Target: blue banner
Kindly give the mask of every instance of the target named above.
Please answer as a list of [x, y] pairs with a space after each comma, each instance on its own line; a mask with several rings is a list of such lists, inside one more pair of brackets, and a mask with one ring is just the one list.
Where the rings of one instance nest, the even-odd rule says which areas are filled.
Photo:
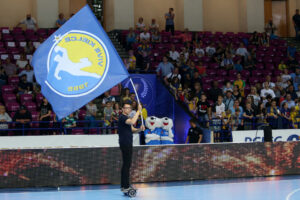
[[75, 111], [128, 77], [129, 75], [123, 63], [110, 40], [91, 10], [87, 4], [60, 28], [49, 37], [36, 51], [33, 57], [32, 62], [37, 82], [41, 85], [41, 89], [44, 96], [48, 99], [52, 106], [54, 111], [60, 119]]
[[[131, 74], [130, 76], [134, 84], [141, 102], [146, 108], [148, 113], [148, 116], [154, 115], [155, 113], [156, 90], [156, 75], [152, 74]], [[129, 88], [130, 92], [134, 92], [132, 85], [129, 79], [126, 79], [126, 80], [122, 82], [123, 87], [128, 88]]]

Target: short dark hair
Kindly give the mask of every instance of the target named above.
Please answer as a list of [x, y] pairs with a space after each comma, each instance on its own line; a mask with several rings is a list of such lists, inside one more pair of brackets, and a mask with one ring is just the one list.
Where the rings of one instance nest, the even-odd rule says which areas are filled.
[[122, 104], [122, 108], [126, 105], [130, 105], [130, 107], [132, 102], [127, 100], [128, 101], [124, 101]]
[[193, 118], [189, 120], [190, 123], [197, 124], [197, 120]]

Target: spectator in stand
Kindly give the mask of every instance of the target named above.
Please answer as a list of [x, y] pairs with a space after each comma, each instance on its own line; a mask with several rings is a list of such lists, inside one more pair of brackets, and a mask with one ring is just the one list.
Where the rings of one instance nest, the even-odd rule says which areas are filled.
[[197, 97], [192, 97], [191, 101], [187, 101], [189, 110], [194, 116], [197, 114], [197, 104], [199, 100]]
[[289, 58], [295, 58], [295, 57], [297, 50], [294, 44], [292, 43], [290, 43], [287, 49], [287, 54]]
[[238, 58], [235, 63], [233, 69], [239, 72], [241, 72], [243, 69], [243, 67], [241, 63], [241, 58]]
[[201, 61], [199, 61], [197, 66], [196, 67], [197, 71], [198, 70], [200, 76], [202, 77], [206, 76], [206, 65], [205, 67]]
[[270, 88], [273, 89], [275, 88], [275, 83], [271, 82], [271, 77], [272, 76], [268, 75], [267, 74], [266, 79], [262, 86], [264, 87], [266, 83], [268, 83]]
[[173, 36], [174, 34], [175, 27], [174, 20], [175, 17], [174, 10], [173, 8], [169, 8], [169, 12], [165, 14], [166, 24], [166, 32], [167, 32], [171, 31], [172, 33]]
[[24, 75], [26, 75], [27, 81], [29, 83], [33, 83], [34, 81], [34, 72], [29, 64], [27, 64], [25, 68], [25, 70], [24, 70], [21, 72], [20, 72], [18, 76], [20, 77]]
[[173, 72], [174, 68], [173, 64], [169, 62], [167, 56], [164, 56], [163, 58], [163, 62], [161, 62], [158, 66], [156, 70], [158, 76], [161, 75], [162, 77], [163, 78]]
[[273, 129], [277, 129], [278, 127], [278, 121], [281, 114], [279, 110], [279, 109], [276, 104], [276, 100], [273, 99], [271, 102], [271, 106], [267, 108], [267, 120], [270, 125]]
[[32, 41], [28, 41], [30, 42], [27, 42], [26, 46], [24, 47], [24, 51], [26, 54], [30, 54], [34, 53], [35, 49], [35, 48]]
[[171, 59], [173, 62], [177, 62], [179, 59], [180, 55], [176, 49], [174, 44], [171, 45], [171, 50], [169, 51], [169, 55]]
[[259, 103], [258, 108], [255, 114], [256, 118], [257, 118], [256, 123], [257, 126], [260, 126], [266, 123], [266, 116], [267, 118], [266, 113], [267, 115], [266, 110], [264, 104], [265, 103], [260, 102], [260, 105]]
[[25, 129], [29, 129], [30, 127], [30, 122], [32, 121], [32, 117], [31, 113], [27, 110], [25, 106], [20, 106], [20, 110], [16, 112], [13, 118], [13, 121], [16, 122], [15, 127], [16, 129], [20, 129], [19, 130], [15, 132], [17, 133], [14, 135], [23, 135], [23, 132], [25, 136], [26, 135], [29, 133], [29, 130], [23, 130]]
[[207, 102], [207, 97], [205, 93], [203, 93], [202, 92], [201, 97], [197, 104], [197, 114], [200, 124], [201, 127], [203, 128], [207, 128], [209, 125], [209, 119], [211, 119], [211, 107], [208, 101]]
[[112, 117], [114, 121], [118, 121], [119, 117], [122, 113], [122, 109], [120, 109], [120, 104], [117, 102], [116, 102], [113, 107], [113, 110]]
[[76, 127], [76, 121], [74, 117], [74, 115], [72, 112], [70, 115], [62, 119], [62, 123], [64, 124], [64, 134], [68, 135], [72, 133], [72, 129]]
[[0, 105], [0, 136], [7, 136], [8, 134], [8, 130], [4, 130], [4, 129], [8, 129], [9, 128], [9, 124], [7, 123], [12, 122], [12, 121], [11, 117], [7, 114], [4, 106], [2, 105]]
[[257, 94], [257, 90], [256, 87], [252, 86], [251, 85], [250, 95], [249, 93], [247, 98], [250, 97], [254, 98], [253, 99], [253, 102], [255, 106], [258, 106], [261, 99], [258, 93]]
[[[244, 68], [251, 71], [254, 69], [255, 69], [256, 64], [255, 60], [254, 60], [252, 55], [250, 54], [249, 53], [248, 57], [244, 62]], [[242, 68], [243, 70], [243, 67]]]
[[240, 117], [242, 117], [244, 112], [242, 107], [240, 105], [240, 101], [236, 99], [235, 98], [234, 103], [232, 107], [229, 107], [229, 111], [230, 109], [231, 113], [235, 113], [235, 110], [238, 109], [240, 110]]
[[197, 121], [194, 119], [192, 119], [188, 122], [190, 122], [190, 126], [191, 126], [189, 129], [186, 140], [185, 144], [200, 143], [202, 142], [203, 134], [202, 130], [198, 127], [197, 126]]
[[151, 36], [151, 40], [152, 44], [156, 44], [161, 43], [161, 37], [158, 31], [157, 30], [153, 32]]
[[261, 91], [261, 95], [260, 95], [262, 99], [264, 99], [269, 95], [271, 95], [272, 98], [275, 98], [276, 96], [273, 90], [269, 87], [269, 83], [267, 82], [265, 82], [264, 87]]
[[56, 22], [56, 27], [59, 28], [67, 21], [64, 17], [64, 14], [62, 13], [60, 13]]
[[296, 9], [295, 14], [293, 17], [293, 22], [295, 30], [296, 35], [296, 39], [299, 40], [300, 23], [300, 20], [299, 9]]
[[[259, 45], [262, 46], [269, 47], [270, 42], [270, 38], [265, 31], [264, 33], [262, 33], [261, 37], [259, 39]], [[273, 33], [272, 36], [273, 37], [274, 37]]]
[[234, 63], [232, 58], [230, 54], [226, 54], [225, 58], [223, 59], [221, 63], [221, 67], [225, 68], [227, 70], [233, 69], [233, 67]]
[[195, 49], [194, 52], [196, 55], [196, 56], [200, 58], [204, 56], [205, 54], [205, 52], [204, 47], [203, 49], [200, 43], [196, 43]]
[[282, 101], [280, 105], [281, 108], [284, 106], [282, 105], [286, 103], [287, 104], [289, 109], [291, 109], [291, 107], [295, 107], [296, 106], [295, 102], [292, 98], [291, 94], [289, 93], [287, 93], [286, 96], [285, 100]]
[[102, 101], [102, 105], [104, 108], [107, 104], [107, 102], [113, 102], [114, 104], [115, 100], [115, 97], [114, 97], [110, 95], [110, 91], [106, 91], [104, 94], [104, 97]]
[[200, 82], [196, 82], [193, 84], [193, 88], [194, 86], [192, 93], [193, 91], [193, 95], [191, 96], [197, 97], [200, 101], [201, 97], [202, 93], [203, 95], [203, 90], [202, 90]]
[[243, 120], [244, 130], [250, 130], [252, 129], [252, 125], [254, 121], [253, 122], [254, 114], [254, 110], [252, 108], [250, 103], [247, 103], [246, 106], [246, 108], [243, 114]]
[[300, 85], [298, 85], [298, 89], [296, 93], [298, 99], [299, 97], [300, 99]]
[[6, 62], [2, 65], [7, 76], [10, 77], [17, 77], [17, 66], [10, 61], [12, 60], [8, 57], [5, 61]]
[[[287, 83], [287, 81], [292, 79], [292, 77], [289, 73], [288, 69], [284, 69], [282, 74], [281, 75], [281, 76], [283, 83]], [[299, 70], [298, 72], [299, 74], [297, 75], [300, 75]]]
[[187, 48], [185, 47], [183, 47], [182, 52], [181, 50], [180, 54], [185, 56], [184, 57], [185, 62], [187, 62], [189, 59], [189, 52]]
[[183, 33], [178, 36], [178, 39], [179, 37], [184, 44], [188, 44], [188, 43], [192, 42], [192, 35], [190, 34], [188, 29], [186, 28]]
[[231, 93], [233, 91], [233, 87], [230, 81], [226, 81], [225, 86], [223, 88], [223, 94], [226, 94], [227, 90], [231, 90]]
[[226, 90], [225, 94], [226, 94], [224, 98], [223, 104], [224, 103], [225, 105], [225, 110], [227, 110], [232, 107], [233, 107], [235, 99], [233, 95], [232, 94], [232, 90], [228, 89], [230, 90]]
[[6, 85], [7, 81], [7, 76], [4, 69], [1, 65], [1, 62], [0, 65], [0, 87], [4, 85]]
[[211, 116], [213, 117], [212, 124], [212, 129], [214, 132], [215, 143], [216, 142], [220, 142], [220, 133], [221, 129], [222, 119], [224, 115], [225, 109], [225, 104], [223, 102], [223, 96], [221, 95], [219, 95], [217, 99], [218, 99], [212, 110], [213, 115]]
[[146, 40], [142, 40], [140, 45], [138, 46], [137, 51], [138, 53], [136, 57], [137, 61], [137, 66], [143, 66], [144, 62], [144, 58], [151, 54], [151, 47], [147, 42]]
[[132, 43], [133, 45], [136, 41], [136, 34], [134, 32], [132, 26], [130, 29], [129, 27], [129, 32], [126, 37], [126, 49], [128, 50], [132, 49]]
[[[131, 94], [130, 92], [130, 96], [129, 103], [130, 101], [133, 105], [133, 102], [136, 101], [136, 96], [134, 92], [132, 92]], [[137, 106], [136, 104], [136, 108], [137, 110]], [[133, 108], [135, 108], [134, 106]], [[135, 102], [135, 103], [136, 103], [137, 102]]]
[[86, 121], [85, 126], [85, 133], [87, 134], [89, 133], [89, 129], [92, 128], [96, 128], [97, 126], [96, 118], [98, 110], [97, 106], [96, 105], [93, 101], [91, 101], [85, 106], [86, 108], [86, 115], [84, 120]]
[[50, 122], [51, 120], [52, 108], [48, 101], [45, 97], [43, 97], [43, 101], [40, 107], [40, 114], [39, 119], [41, 122], [39, 127], [43, 130], [40, 130], [40, 134], [43, 135], [49, 135], [49, 130], [45, 130], [48, 128], [49, 128]]
[[291, 85], [289, 85], [286, 92], [291, 94], [291, 96], [293, 100], [296, 99], [297, 99], [297, 95], [295, 89], [294, 91], [294, 87], [291, 83]]
[[222, 131], [222, 141], [226, 141], [227, 142], [231, 141], [230, 134], [231, 136], [231, 132], [230, 128], [232, 123], [232, 117], [231, 112], [232, 111], [228, 110], [223, 113], [222, 124], [223, 124]]
[[26, 56], [23, 52], [20, 56], [20, 60], [19, 58], [16, 62], [17, 67], [20, 69], [24, 69], [27, 64], [29, 64], [28, 59], [27, 61]]
[[252, 36], [250, 38], [250, 43], [257, 46], [259, 45], [259, 37], [257, 32], [255, 32], [257, 31], [253, 32]]
[[181, 75], [179, 73], [179, 68], [177, 67], [175, 67], [173, 72], [169, 73], [168, 75], [164, 77], [164, 81], [166, 85], [169, 85], [173, 79], [173, 78], [177, 77], [179, 80], [180, 83], [181, 79]]
[[137, 101], [133, 100], [131, 100], [131, 104], [132, 110], [129, 115], [129, 118], [133, 118], [137, 111], [138, 110], [137, 105]]
[[278, 69], [282, 71], [285, 69], [287, 69], [287, 65], [286, 65], [284, 60], [281, 60], [279, 66], [278, 64]]
[[247, 59], [249, 53], [248, 52], [246, 48], [245, 47], [244, 43], [241, 42], [239, 47], [236, 51], [236, 55], [242, 56], [244, 59]]
[[282, 127], [283, 129], [287, 129], [290, 128], [290, 125], [292, 121], [290, 114], [290, 108], [288, 108], [288, 103], [286, 102], [282, 104], [282, 107], [280, 111], [282, 119]]
[[241, 110], [237, 109], [236, 109], [234, 114], [233, 112], [231, 119], [232, 117], [231, 124], [232, 122], [231, 127], [232, 131], [241, 130], [243, 130], [243, 122], [241, 118], [239, 117], [241, 116], [240, 111]]
[[290, 76], [293, 82], [294, 88], [298, 89], [298, 85], [300, 85], [300, 67], [297, 67], [295, 73], [291, 73]]
[[33, 90], [33, 86], [32, 83], [27, 82], [27, 76], [28, 75], [24, 74], [20, 77], [20, 82], [18, 84], [18, 95], [25, 94], [31, 94]]
[[124, 88], [121, 96], [121, 103], [124, 102], [126, 102], [130, 100], [130, 90], [128, 88]]
[[238, 101], [242, 102], [242, 97], [239, 89], [237, 85], [235, 85], [233, 86], [233, 90], [232, 94], [234, 98], [235, 99], [240, 100]]
[[129, 70], [135, 70], [136, 68], [136, 58], [134, 54], [134, 51], [133, 50], [129, 50], [129, 56], [128, 60]]
[[271, 18], [265, 26], [265, 30], [268, 35], [271, 36], [275, 35], [275, 32], [277, 29], [273, 22], [273, 18], [272, 20]]
[[155, 19], [154, 18], [151, 20], [151, 24], [149, 26], [149, 31], [152, 33], [158, 32], [159, 30], [159, 25], [157, 24]]
[[22, 24], [24, 24], [26, 27], [26, 29], [31, 30], [36, 30], [38, 27], [35, 19], [31, 17], [31, 14], [27, 14], [26, 19], [23, 20], [17, 24], [17, 27], [21, 25]]
[[206, 47], [205, 51], [208, 56], [211, 57], [216, 53], [216, 48], [214, 46], [214, 42], [212, 42]]
[[[220, 86], [219, 85], [218, 81], [213, 81], [213, 83], [212, 88], [208, 91], [209, 97], [209, 99], [213, 100], [215, 103], [218, 99], [218, 97], [223, 95], [222, 89], [218, 87]], [[223, 96], [222, 99], [223, 101]]]
[[112, 124], [112, 120], [113, 112], [112, 103], [111, 101], [107, 101], [106, 104], [106, 105], [103, 112], [104, 118], [104, 127], [106, 127], [106, 134], [111, 133], [111, 129], [108, 129], [109, 126], [110, 128]]
[[237, 81], [236, 79], [233, 83], [234, 87], [235, 85], [238, 86], [240, 92], [242, 97], [244, 97], [244, 89], [246, 85], [244, 80], [240, 79], [242, 78], [240, 73], [238, 73], [237, 76]]
[[171, 83], [170, 81], [169, 87], [170, 87], [172, 92], [175, 97], [177, 93], [177, 91], [179, 88], [183, 88], [182, 87], [178, 78], [179, 77], [173, 77]]
[[144, 21], [142, 17], [141, 16], [138, 20], [137, 24], [136, 25], [136, 30], [141, 32], [142, 31], [144, 30], [145, 26]]
[[151, 38], [150, 34], [146, 28], [144, 28], [142, 33], [141, 31], [139, 38], [140, 38], [140, 41], [144, 40], [148, 43], [149, 43]]

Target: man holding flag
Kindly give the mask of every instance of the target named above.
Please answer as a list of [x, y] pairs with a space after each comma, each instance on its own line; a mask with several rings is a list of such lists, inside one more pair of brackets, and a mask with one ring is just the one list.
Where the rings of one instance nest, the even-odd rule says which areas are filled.
[[[32, 61], [37, 82], [41, 85], [41, 91], [51, 104], [54, 111], [59, 119], [62, 119], [85, 105], [92, 100], [130, 76], [110, 40], [91, 10], [87, 4], [76, 14], [55, 32], [42, 44], [39, 47], [34, 54]], [[122, 153], [123, 160], [122, 177], [122, 188], [127, 189], [130, 187], [129, 182], [129, 171], [131, 162], [132, 148], [132, 132], [143, 131], [145, 126], [137, 129], [132, 126], [137, 120], [141, 112], [141, 106], [139, 103], [139, 112], [131, 119], [127, 119], [129, 104], [125, 104], [123, 108], [123, 114], [120, 118], [119, 125], [120, 146]], [[124, 145], [123, 141], [129, 142]]]

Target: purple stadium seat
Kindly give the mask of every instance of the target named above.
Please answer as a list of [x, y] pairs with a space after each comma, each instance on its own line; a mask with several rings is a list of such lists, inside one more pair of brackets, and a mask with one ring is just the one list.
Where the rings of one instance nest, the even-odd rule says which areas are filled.
[[227, 76], [227, 72], [228, 71], [224, 70], [221, 69], [217, 71], [217, 75], [221, 77]]
[[262, 71], [260, 70], [253, 70], [252, 73], [253, 78], [254, 77], [258, 77], [262, 75]]
[[207, 92], [210, 88], [211, 90], [211, 85], [209, 84], [203, 84], [203, 86], [202, 86], [204, 91], [206, 91]]
[[2, 94], [4, 94], [13, 93], [15, 89], [15, 87], [11, 85], [3, 85], [1, 89], [2, 90]]
[[86, 115], [86, 110], [82, 109], [80, 109], [78, 115], [78, 119], [80, 120], [84, 120]]
[[16, 102], [16, 95], [12, 93], [7, 93], [9, 94], [3, 94], [2, 97], [5, 103], [12, 102]]
[[73, 135], [83, 135], [84, 133], [83, 129], [73, 129], [72, 132]]
[[170, 41], [172, 44], [176, 44], [181, 42], [182, 41], [178, 38], [171, 38]]
[[265, 56], [267, 57], [264, 57], [263, 61], [265, 64], [270, 63], [274, 62], [273, 61], [273, 58], [269, 56]]
[[280, 76], [283, 72], [279, 70], [274, 70], [274, 76]]
[[39, 29], [35, 32], [40, 36], [47, 35], [47, 33], [45, 29]]
[[4, 34], [2, 38], [3, 38], [3, 41], [13, 41], [14, 40], [13, 36], [8, 34]]
[[263, 75], [264, 77], [268, 75], [272, 76], [272, 70], [269, 70], [267, 69], [263, 71]]
[[260, 81], [260, 78], [258, 77], [250, 77], [249, 80], [250, 85], [254, 85]]
[[241, 76], [244, 78], [248, 78], [250, 76], [250, 72], [247, 70], [242, 70], [241, 72]]
[[32, 111], [31, 113], [32, 117], [32, 121], [39, 121], [39, 112], [35, 111]]
[[27, 102], [32, 102], [33, 96], [30, 94], [24, 94], [20, 95], [20, 101], [22, 105], [24, 105], [26, 101]]
[[161, 42], [166, 43], [170, 42], [169, 41], [169, 36], [162, 36], [161, 38]]
[[210, 84], [212, 82], [212, 78], [208, 76], [202, 78], [202, 83], [205, 84]]
[[230, 76], [226, 77], [226, 80], [232, 83], [236, 80], [236, 76]]
[[204, 56], [201, 58], [203, 62], [210, 62], [211, 58], [206, 56]]
[[[219, 68], [219, 64], [217, 63], [211, 63], [209, 66], [210, 69], [218, 69]], [[207, 61], [207, 63], [208, 63], [208, 62]]]
[[260, 63], [256, 64], [256, 65], [255, 69], [259, 70], [263, 70], [265, 68], [264, 65], [265, 64]]
[[36, 111], [37, 107], [35, 103], [33, 102], [24, 102], [24, 106], [26, 106], [26, 107], [30, 112], [35, 111]]
[[238, 72], [239, 71], [233, 70], [229, 70], [229, 74], [227, 75], [232, 76], [236, 76]]
[[274, 70], [275, 68], [273, 64], [268, 63], [267, 65], [266, 63], [266, 70]]
[[15, 112], [19, 110], [20, 109], [20, 105], [16, 102], [8, 102], [6, 105], [7, 111], [10, 112]]
[[217, 71], [214, 69], [206, 69], [206, 74], [209, 76], [215, 76]]

